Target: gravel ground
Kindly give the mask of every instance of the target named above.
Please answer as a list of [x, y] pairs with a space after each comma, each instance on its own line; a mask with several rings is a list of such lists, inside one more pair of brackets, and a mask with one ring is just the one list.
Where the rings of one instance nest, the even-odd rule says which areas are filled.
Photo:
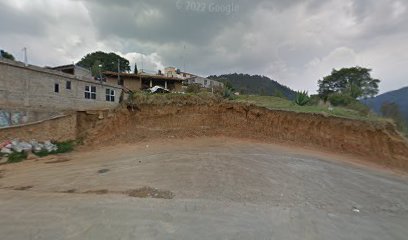
[[358, 165], [339, 156], [317, 153], [310, 151], [248, 141], [225, 138], [204, 138], [123, 145], [101, 149], [83, 149], [71, 154], [14, 164], [0, 166], [0, 239], [405, 239], [408, 234], [408, 178], [380, 169]]

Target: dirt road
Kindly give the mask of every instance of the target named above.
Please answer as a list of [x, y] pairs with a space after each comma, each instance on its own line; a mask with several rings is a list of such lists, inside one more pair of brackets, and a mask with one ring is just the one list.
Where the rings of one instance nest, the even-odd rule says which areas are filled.
[[382, 170], [364, 167], [342, 160], [337, 157], [274, 145], [226, 138], [205, 138], [199, 139], [160, 141], [89, 150], [82, 150], [66, 155], [35, 161], [28, 161], [18, 164], [0, 166], [0, 239], [7, 239], [405, 239], [408, 234], [408, 179]]

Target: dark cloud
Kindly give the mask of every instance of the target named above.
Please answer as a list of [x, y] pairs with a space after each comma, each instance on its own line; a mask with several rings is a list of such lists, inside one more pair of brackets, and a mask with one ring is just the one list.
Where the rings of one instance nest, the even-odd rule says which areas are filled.
[[37, 11], [28, 11], [24, 9], [19, 10], [12, 7], [0, 1], [0, 12], [1, 10], [0, 19], [0, 35], [16, 34], [27, 35], [40, 35], [45, 33], [44, 29], [43, 24], [47, 22], [47, 18], [35, 17], [35, 12], [41, 16], [41, 12]]
[[406, 82], [404, 77], [407, 73], [403, 66], [408, 64], [407, 48], [408, 32], [408, 2], [401, 0], [295, 0], [291, 1], [283, 0], [131, 0], [112, 1], [108, 0], [66, 0], [56, 1], [48, 0], [16, 1], [4, 3], [0, 1], [0, 8], [5, 11], [0, 16], [0, 47], [15, 50], [29, 44], [35, 63], [51, 65], [71, 61], [76, 61], [88, 52], [97, 50], [114, 51], [127, 57], [133, 62], [143, 59], [148, 68], [156, 68], [168, 65], [181, 67], [186, 64], [187, 70], [204, 75], [232, 72], [244, 72], [267, 75], [296, 89], [316, 90], [316, 80], [330, 72], [332, 68], [355, 65], [362, 65], [373, 68], [375, 76], [384, 80], [383, 90], [397, 88]]

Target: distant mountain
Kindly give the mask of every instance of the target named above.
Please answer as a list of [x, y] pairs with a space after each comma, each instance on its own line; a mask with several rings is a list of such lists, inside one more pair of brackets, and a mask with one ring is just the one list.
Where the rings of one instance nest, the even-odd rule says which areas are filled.
[[215, 75], [210, 76], [207, 78], [226, 83], [230, 83], [235, 90], [245, 94], [249, 94], [269, 96], [276, 96], [283, 95], [290, 99], [294, 99], [296, 92], [289, 88], [265, 76], [256, 75], [240, 74], [235, 73], [233, 74], [226, 74], [217, 76]]
[[379, 113], [381, 112], [381, 107], [383, 103], [392, 103], [392, 102], [396, 103], [399, 107], [402, 114], [407, 121], [408, 119], [408, 87], [404, 87], [404, 88], [382, 94], [374, 98], [363, 100], [361, 101], [367, 105], [376, 112]]

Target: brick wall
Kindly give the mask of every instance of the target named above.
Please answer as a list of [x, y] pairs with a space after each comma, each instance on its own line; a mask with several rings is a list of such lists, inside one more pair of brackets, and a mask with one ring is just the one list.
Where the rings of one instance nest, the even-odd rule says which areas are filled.
[[35, 123], [24, 125], [4, 128], [0, 128], [0, 141], [10, 140], [17, 139], [29, 141], [34, 139], [38, 141], [54, 140], [58, 141], [75, 140], [77, 135], [77, 114], [73, 113], [68, 115], [57, 117], [47, 120]]
[[[122, 89], [117, 85], [111, 85], [86, 78], [78, 77], [53, 70], [32, 66], [25, 67], [23, 63], [5, 60], [0, 60], [0, 106], [13, 107], [44, 108], [52, 110], [78, 110], [101, 109], [115, 108], [119, 103], [119, 99]], [[92, 86], [96, 87], [96, 99], [85, 99], [85, 86]], [[106, 101], [106, 89], [111, 89], [115, 91], [115, 102], [110, 102]], [[60, 92], [55, 92], [55, 87], [57, 83]], [[70, 82], [70, 89], [67, 88], [67, 82]]]

